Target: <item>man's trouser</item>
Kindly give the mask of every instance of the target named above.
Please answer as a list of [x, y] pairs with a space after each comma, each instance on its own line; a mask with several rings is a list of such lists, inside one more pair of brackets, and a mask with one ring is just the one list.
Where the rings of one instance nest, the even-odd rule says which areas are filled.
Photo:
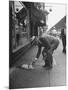
[[63, 50], [66, 50], [66, 37], [65, 34], [63, 38], [62, 36], [62, 38]]
[[45, 61], [45, 66], [48, 67], [52, 67], [53, 59], [52, 53], [51, 55], [45, 47], [42, 52], [44, 63]]
[[[43, 58], [43, 59], [45, 62], [45, 66], [50, 66], [48, 67], [52, 66], [53, 60], [53, 56], [52, 55], [53, 53], [52, 54], [48, 52], [50, 49], [48, 49], [45, 47], [42, 52]], [[52, 45], [52, 53], [53, 51], [54, 53], [55, 48], [56, 50], [59, 44], [59, 41], [58, 40], [53, 44]]]

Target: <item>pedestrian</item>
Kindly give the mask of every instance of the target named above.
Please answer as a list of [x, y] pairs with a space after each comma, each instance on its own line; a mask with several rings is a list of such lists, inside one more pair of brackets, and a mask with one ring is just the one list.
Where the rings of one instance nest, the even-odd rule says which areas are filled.
[[[52, 54], [53, 55], [54, 50], [56, 50], [59, 44], [59, 40], [55, 37], [47, 34], [43, 35], [42, 37], [36, 38], [36, 44], [38, 47], [38, 51], [35, 59], [32, 63], [33, 66], [38, 59], [41, 53], [42, 46], [43, 47], [44, 47], [42, 52], [43, 58], [44, 59], [45, 59], [45, 65], [42, 67], [46, 67], [51, 68], [52, 66], [53, 58]], [[45, 58], [45, 57], [46, 57], [47, 58]]]
[[20, 34], [18, 33], [17, 32], [16, 37], [17, 46], [19, 46]]
[[63, 28], [61, 31], [61, 36], [63, 48], [62, 52], [65, 53], [66, 53], [66, 29]]

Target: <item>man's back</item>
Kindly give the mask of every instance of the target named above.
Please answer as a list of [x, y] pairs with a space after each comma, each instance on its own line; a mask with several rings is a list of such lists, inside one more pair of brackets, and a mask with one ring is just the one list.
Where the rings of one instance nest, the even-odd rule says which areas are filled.
[[55, 37], [47, 34], [46, 34], [41, 37], [40, 38], [41, 42], [43, 38], [43, 41], [45, 41], [41, 43], [44, 43], [46, 40], [50, 45], [56, 42], [57, 40], [58, 42], [58, 38]]

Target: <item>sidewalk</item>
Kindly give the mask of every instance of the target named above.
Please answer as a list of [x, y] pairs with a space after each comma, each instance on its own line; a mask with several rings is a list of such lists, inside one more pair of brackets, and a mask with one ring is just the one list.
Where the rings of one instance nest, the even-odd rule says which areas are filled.
[[[13, 67], [13, 69], [11, 73], [10, 74], [10, 88], [28, 88], [41, 87], [45, 87], [60, 86], [65, 86], [66, 84], [66, 55], [62, 53], [62, 44], [60, 40], [60, 44], [57, 50], [55, 51], [54, 56], [54, 57], [56, 61], [57, 65], [52, 68], [52, 70], [47, 70], [44, 68], [42, 66], [44, 62], [42, 60], [42, 56], [40, 56], [39, 61], [37, 61], [36, 65], [34, 70], [26, 70]], [[35, 57], [35, 56], [37, 52], [37, 47], [33, 47], [24, 55], [23, 55], [15, 65], [16, 66], [18, 66], [25, 63], [29, 64]]]

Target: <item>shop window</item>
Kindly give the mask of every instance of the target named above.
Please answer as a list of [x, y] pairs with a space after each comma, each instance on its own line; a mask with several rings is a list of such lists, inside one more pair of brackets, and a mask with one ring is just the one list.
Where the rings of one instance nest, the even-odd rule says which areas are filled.
[[[29, 27], [29, 25], [27, 25], [28, 23], [27, 22], [29, 21], [27, 20], [27, 15], [26, 14], [24, 14], [24, 18], [23, 17], [20, 19], [17, 18], [16, 13], [15, 14], [14, 7], [12, 12], [14, 13], [14, 15], [12, 16], [13, 17], [13, 30], [12, 30], [12, 52], [16, 52], [19, 48], [23, 47], [29, 43], [29, 38], [28, 37], [29, 34], [28, 33], [30, 33], [28, 32], [28, 27]], [[23, 12], [21, 13], [21, 16], [22, 16]], [[23, 10], [20, 10], [23, 11]], [[27, 12], [25, 11], [25, 12]], [[15, 6], [14, 6], [15, 7]], [[25, 10], [25, 9], [24, 9]]]

